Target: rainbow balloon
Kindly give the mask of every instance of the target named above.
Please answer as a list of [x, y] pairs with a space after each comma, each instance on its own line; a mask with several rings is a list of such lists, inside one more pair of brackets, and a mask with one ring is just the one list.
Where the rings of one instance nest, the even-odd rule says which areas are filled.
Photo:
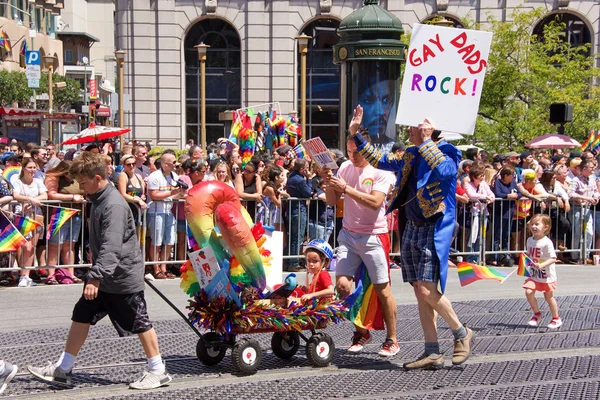
[[[236, 263], [243, 269], [251, 285], [262, 291], [266, 285], [266, 277], [261, 253], [252, 230], [250, 227], [253, 223], [245, 208], [241, 204], [237, 193], [231, 186], [219, 181], [206, 181], [195, 185], [188, 193], [185, 208], [185, 213], [188, 225], [200, 248], [211, 246], [222, 268], [229, 263], [229, 255], [221, 241], [221, 237], [235, 258]], [[193, 274], [190, 268], [186, 268], [187, 276]]]

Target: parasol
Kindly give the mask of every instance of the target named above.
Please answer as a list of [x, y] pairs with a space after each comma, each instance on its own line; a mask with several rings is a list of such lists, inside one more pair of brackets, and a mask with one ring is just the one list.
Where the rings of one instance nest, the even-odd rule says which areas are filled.
[[92, 122], [89, 127], [83, 130], [79, 133], [60, 144], [63, 145], [69, 145], [87, 143], [99, 141], [104, 140], [111, 138], [130, 132], [130, 129], [126, 128], [111, 127], [99, 126]]
[[559, 134], [544, 134], [533, 139], [525, 146], [529, 148], [542, 149], [551, 149], [572, 148], [576, 148], [582, 146], [579, 142], [568, 136]]

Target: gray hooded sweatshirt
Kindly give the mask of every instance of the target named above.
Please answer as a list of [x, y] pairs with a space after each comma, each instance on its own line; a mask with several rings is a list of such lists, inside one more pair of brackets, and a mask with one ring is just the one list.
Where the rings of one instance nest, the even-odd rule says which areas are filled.
[[85, 279], [101, 280], [99, 291], [116, 294], [130, 294], [139, 292], [144, 290], [144, 266], [141, 252], [137, 237], [132, 211], [124, 198], [110, 182], [105, 188], [90, 196], [92, 204], [90, 215], [89, 232], [89, 238], [92, 255], [92, 266]]

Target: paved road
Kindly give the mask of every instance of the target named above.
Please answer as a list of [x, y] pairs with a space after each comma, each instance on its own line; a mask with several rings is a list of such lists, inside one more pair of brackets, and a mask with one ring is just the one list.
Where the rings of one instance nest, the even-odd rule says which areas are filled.
[[[175, 380], [169, 387], [142, 394], [129, 391], [125, 384], [140, 375], [144, 366], [144, 356], [136, 337], [118, 338], [108, 322], [93, 328], [74, 371], [75, 390], [60, 390], [37, 381], [21, 372], [5, 393], [5, 397], [57, 399], [117, 398], [138, 399], [173, 399], [192, 398], [215, 399], [313, 399], [328, 398], [387, 399], [598, 399], [600, 391], [600, 299], [598, 295], [599, 267], [559, 266], [558, 301], [565, 324], [558, 332], [525, 326], [531, 314], [521, 288], [522, 278], [513, 276], [501, 286], [494, 282], [478, 282], [461, 289], [455, 273], [451, 270], [447, 292], [462, 319], [475, 330], [477, 337], [472, 358], [462, 367], [446, 368], [439, 371], [402, 371], [401, 363], [418, 356], [422, 350], [422, 337], [411, 287], [402, 283], [399, 271], [392, 271], [394, 294], [398, 302], [400, 353], [388, 361], [380, 358], [376, 354], [383, 337], [379, 332], [363, 354], [351, 355], [342, 350], [349, 340], [351, 327], [348, 323], [328, 327], [326, 331], [338, 346], [331, 366], [324, 369], [314, 369], [307, 360], [302, 346], [297, 355], [288, 360], [280, 360], [270, 352], [270, 334], [251, 335], [259, 341], [264, 354], [259, 373], [250, 377], [237, 375], [228, 354], [218, 366], [204, 367], [195, 356], [197, 337], [158, 296], [148, 290], [147, 294], [151, 316], [156, 322], [162, 353]], [[0, 288], [0, 300], [3, 310], [0, 326], [0, 356], [21, 365], [32, 364], [41, 365], [59, 356], [66, 335], [71, 309], [81, 291], [81, 287], [41, 287], [25, 289]], [[187, 302], [176, 281], [162, 281], [157, 284], [182, 310]], [[442, 350], [451, 353], [451, 334], [442, 321], [439, 327]]]

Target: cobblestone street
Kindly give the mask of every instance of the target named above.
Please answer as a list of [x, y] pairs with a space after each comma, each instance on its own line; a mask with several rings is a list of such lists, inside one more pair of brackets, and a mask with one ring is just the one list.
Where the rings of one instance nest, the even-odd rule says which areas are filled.
[[93, 327], [88, 340], [81, 353], [73, 373], [74, 389], [60, 389], [33, 379], [26, 371], [26, 365], [42, 365], [59, 356], [68, 328], [5, 331], [0, 338], [0, 353], [3, 359], [19, 364], [20, 372], [3, 395], [7, 398], [82, 399], [86, 398], [167, 399], [199, 398], [206, 399], [318, 399], [332, 398], [383, 399], [596, 399], [600, 390], [600, 297], [595, 295], [557, 297], [564, 325], [555, 333], [544, 327], [550, 320], [546, 307], [541, 327], [533, 328], [526, 325], [531, 315], [525, 298], [453, 302], [457, 313], [476, 333], [473, 356], [462, 367], [451, 367], [452, 343], [449, 330], [443, 322], [438, 326], [442, 350], [446, 352], [446, 368], [436, 371], [403, 371], [402, 363], [419, 356], [422, 351], [422, 338], [416, 306], [411, 304], [398, 306], [398, 335], [401, 340], [399, 354], [388, 360], [377, 356], [378, 347], [384, 338], [382, 332], [377, 332], [373, 341], [362, 354], [354, 355], [343, 350], [350, 340], [351, 326], [347, 323], [326, 328], [337, 346], [331, 366], [323, 369], [313, 368], [305, 356], [304, 346], [289, 360], [280, 360], [270, 350], [270, 334], [251, 335], [260, 342], [264, 354], [258, 373], [252, 376], [237, 376], [229, 352], [221, 363], [213, 367], [203, 366], [194, 355], [198, 338], [183, 321], [174, 319], [155, 322], [162, 354], [174, 379], [169, 387], [143, 393], [130, 391], [126, 385], [141, 374], [145, 366], [144, 356], [137, 337], [119, 338], [110, 324]]

